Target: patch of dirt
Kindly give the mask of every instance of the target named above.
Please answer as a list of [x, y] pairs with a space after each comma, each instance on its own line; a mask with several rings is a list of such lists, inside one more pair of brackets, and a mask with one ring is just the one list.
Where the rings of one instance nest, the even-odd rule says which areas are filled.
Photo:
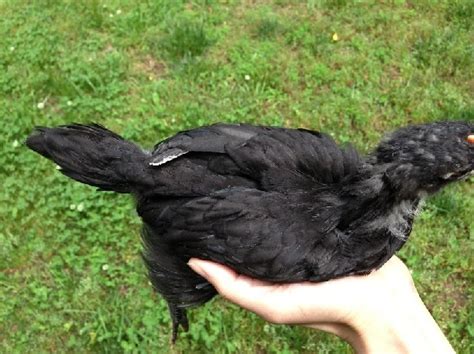
[[166, 63], [157, 60], [150, 55], [146, 55], [143, 59], [135, 62], [134, 65], [135, 70], [146, 75], [150, 80], [157, 79], [165, 75], [167, 71]]
[[468, 301], [468, 286], [466, 280], [462, 278], [455, 273], [449, 276], [443, 283], [443, 290], [440, 294], [440, 299], [442, 303], [448, 304], [453, 312], [456, 312], [463, 308], [467, 305]]

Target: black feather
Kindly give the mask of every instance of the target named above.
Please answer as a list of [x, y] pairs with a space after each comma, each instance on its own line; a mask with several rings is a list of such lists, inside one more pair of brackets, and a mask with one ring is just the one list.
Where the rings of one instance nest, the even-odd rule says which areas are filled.
[[104, 190], [112, 190], [117, 192], [128, 193], [132, 192], [139, 188], [153, 184], [151, 177], [145, 170], [149, 155], [134, 144], [123, 139], [118, 135], [97, 124], [85, 125], [74, 124], [53, 128], [38, 127], [26, 140], [26, 145], [30, 148], [59, 165], [62, 173], [80, 182], [92, 185]]

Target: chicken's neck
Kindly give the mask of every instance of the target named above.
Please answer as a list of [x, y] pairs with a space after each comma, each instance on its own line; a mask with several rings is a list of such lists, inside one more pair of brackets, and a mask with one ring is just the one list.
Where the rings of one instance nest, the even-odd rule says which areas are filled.
[[394, 238], [399, 240], [405, 242], [411, 231], [413, 221], [421, 206], [425, 192], [418, 192], [410, 194], [400, 193], [400, 190], [394, 187], [387, 178], [384, 169], [378, 167], [376, 168], [368, 169], [365, 174], [352, 181], [342, 189], [342, 197], [345, 202], [345, 208], [342, 228], [353, 240], [357, 239], [378, 238]]

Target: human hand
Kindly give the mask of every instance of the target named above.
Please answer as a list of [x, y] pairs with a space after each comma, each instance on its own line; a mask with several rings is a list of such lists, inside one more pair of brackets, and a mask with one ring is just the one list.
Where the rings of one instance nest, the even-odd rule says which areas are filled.
[[345, 339], [359, 352], [444, 352], [454, 352], [419, 297], [408, 269], [397, 257], [392, 257], [383, 267], [366, 276], [350, 276], [319, 283], [308, 282], [288, 284], [276, 284], [265, 282], [240, 275], [228, 267], [213, 262], [195, 259], [191, 259], [189, 264], [192, 269], [207, 279], [223, 297], [259, 315], [269, 322], [280, 324], [299, 324], [333, 333]]

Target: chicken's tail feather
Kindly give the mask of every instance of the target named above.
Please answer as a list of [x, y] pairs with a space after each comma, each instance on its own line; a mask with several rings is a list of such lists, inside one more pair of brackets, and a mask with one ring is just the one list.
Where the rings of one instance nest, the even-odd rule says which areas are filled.
[[59, 165], [62, 173], [80, 182], [98, 187], [103, 190], [111, 190], [123, 193], [133, 192], [135, 188], [150, 184], [151, 175], [147, 172], [149, 154], [134, 144], [125, 140], [118, 135], [97, 124], [86, 125], [72, 124], [53, 128], [39, 127], [27, 138], [26, 143], [28, 147]]

